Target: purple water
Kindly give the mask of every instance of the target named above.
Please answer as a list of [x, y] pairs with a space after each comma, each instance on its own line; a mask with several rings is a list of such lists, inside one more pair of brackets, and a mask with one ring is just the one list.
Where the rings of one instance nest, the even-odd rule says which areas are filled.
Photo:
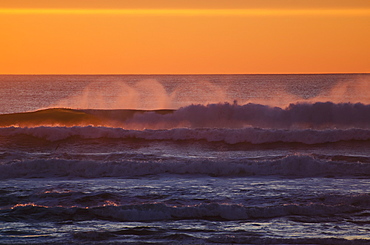
[[0, 76], [0, 125], [0, 244], [262, 244], [370, 244], [370, 89], [370, 76], [366, 74], [333, 74], [329, 75], [215, 75], [193, 76]]

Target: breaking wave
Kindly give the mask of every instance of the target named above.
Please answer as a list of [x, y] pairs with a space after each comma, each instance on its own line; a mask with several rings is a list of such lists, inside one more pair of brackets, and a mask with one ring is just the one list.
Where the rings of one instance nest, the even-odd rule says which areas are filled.
[[[259, 159], [245, 158], [216, 159], [198, 158], [188, 158], [177, 155], [169, 158], [161, 154], [153, 157], [149, 155], [141, 156], [137, 153], [131, 156], [125, 156], [113, 151], [102, 158], [96, 159], [80, 156], [60, 156], [57, 149], [63, 142], [71, 142], [71, 148], [77, 143], [81, 147], [93, 139], [97, 149], [105, 144], [107, 140], [116, 140], [129, 143], [134, 142], [162, 142], [171, 144], [177, 142], [192, 143], [196, 141], [201, 143], [216, 142], [230, 146], [234, 149], [234, 144], [273, 145], [301, 144], [308, 147], [319, 144], [345, 143], [347, 147], [357, 147], [359, 142], [370, 143], [370, 105], [345, 103], [339, 104], [327, 102], [310, 104], [292, 104], [285, 109], [257, 104], [238, 105], [237, 103], [229, 104], [192, 105], [175, 110], [157, 110], [153, 111], [133, 110], [92, 110], [48, 109], [34, 112], [0, 115], [0, 145], [12, 151], [0, 153], [0, 178], [65, 177], [81, 178], [119, 177], [167, 174], [225, 176], [266, 176], [270, 175], [307, 177], [318, 176], [370, 176], [370, 160], [364, 156], [353, 157], [344, 155], [328, 158], [306, 155], [286, 155], [272, 159], [267, 157]], [[52, 142], [55, 149], [48, 156], [23, 157], [19, 155], [18, 147], [37, 144], [40, 140], [48, 145]]]
[[48, 126], [96, 126], [119, 127], [129, 129], [166, 129], [187, 127], [190, 128], [232, 128], [255, 127], [261, 128], [284, 129], [300, 128], [305, 129], [309, 128], [316, 129], [339, 128], [343, 129], [350, 128], [370, 128], [370, 105], [359, 103], [347, 103], [317, 102], [312, 104], [306, 103], [301, 103], [291, 104], [285, 109], [258, 104], [251, 104], [239, 105], [235, 102], [234, 104], [225, 103], [204, 105], [191, 105], [175, 110], [155, 110], [151, 111], [139, 110], [84, 110], [62, 109], [47, 109], [34, 112], [0, 115], [0, 127], [16, 126], [23, 127]]

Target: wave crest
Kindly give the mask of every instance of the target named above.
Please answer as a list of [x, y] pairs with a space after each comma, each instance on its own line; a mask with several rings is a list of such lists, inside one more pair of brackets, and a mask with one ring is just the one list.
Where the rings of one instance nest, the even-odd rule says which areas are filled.
[[205, 127], [239, 128], [247, 126], [265, 128], [312, 128], [316, 129], [335, 128], [370, 128], [370, 105], [346, 103], [341, 103], [337, 104], [330, 102], [319, 102], [312, 104], [305, 103], [291, 104], [285, 109], [258, 104], [253, 104], [239, 105], [235, 102], [234, 104], [225, 103], [221, 104], [197, 105], [192, 105], [181, 108], [173, 113], [164, 115], [159, 115], [155, 113], [149, 113], [137, 114], [126, 122], [127, 127], [134, 126], [140, 128], [157, 128], [192, 127], [190, 128]]
[[225, 103], [202, 105], [191, 105], [175, 110], [156, 110], [152, 111], [138, 110], [83, 110], [61, 109], [50, 109], [33, 112], [0, 115], [0, 127], [18, 126], [23, 127], [48, 126], [85, 126], [89, 125], [96, 126], [119, 127], [130, 129], [166, 129], [187, 127], [192, 128], [235, 128], [252, 127], [278, 129], [287, 129], [298, 128], [305, 129], [309, 128], [316, 129], [339, 128], [343, 129], [348, 128], [370, 128], [370, 105], [366, 105], [361, 103], [341, 103], [337, 104], [331, 102], [303, 103], [291, 104], [285, 109], [258, 104], [252, 104], [238, 105], [235, 101], [233, 104]]

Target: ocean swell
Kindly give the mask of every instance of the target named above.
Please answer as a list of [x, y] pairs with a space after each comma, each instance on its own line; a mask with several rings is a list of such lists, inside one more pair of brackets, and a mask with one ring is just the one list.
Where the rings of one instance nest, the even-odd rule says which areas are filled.
[[100, 127], [94, 127], [90, 126], [82, 127], [43, 127], [27, 128], [12, 127], [6, 128], [0, 128], [0, 137], [4, 137], [10, 139], [14, 139], [18, 136], [25, 136], [42, 139], [49, 141], [54, 141], [65, 140], [74, 137], [78, 137], [82, 139], [104, 139], [102, 138], [127, 140], [136, 139], [144, 140], [161, 141], [165, 140], [170, 141], [194, 141], [204, 140], [208, 142], [223, 142], [228, 144], [247, 143], [254, 144], [277, 143], [290, 143], [317, 144], [330, 143], [344, 141], [370, 141], [370, 130], [366, 129], [329, 129], [325, 130], [303, 129], [290, 130], [280, 129], [241, 128], [234, 129], [226, 128], [177, 128], [166, 130], [128, 130], [120, 128]]
[[[216, 202], [195, 204], [189, 203], [176, 205], [163, 203], [149, 202], [130, 204], [126, 204], [123, 200], [121, 205], [116, 203], [120, 201], [111, 202], [107, 202], [100, 206], [85, 206], [81, 205], [72, 207], [60, 206], [50, 206], [34, 203], [19, 204], [2, 210], [0, 209], [1, 216], [0, 220], [5, 221], [26, 219], [30, 220], [47, 221], [52, 220], [56, 221], [71, 220], [106, 220], [123, 222], [126, 221], [144, 221], [198, 219], [202, 220], [237, 220], [260, 219], [269, 219], [279, 217], [294, 217], [297, 219], [305, 219], [311, 222], [320, 222], [320, 220], [333, 220], [344, 217], [349, 213], [359, 213], [366, 210], [370, 200], [370, 195], [341, 196], [336, 202], [328, 203], [321, 200], [313, 200], [310, 202], [301, 204], [287, 203], [280, 205], [260, 206], [262, 207], [239, 204]], [[329, 198], [329, 196], [321, 198]]]
[[202, 105], [191, 105], [175, 110], [156, 110], [152, 111], [138, 110], [83, 110], [61, 109], [47, 109], [34, 112], [0, 115], [0, 127], [16, 126], [23, 127], [48, 126], [85, 126], [89, 125], [96, 126], [119, 127], [129, 129], [164, 129], [181, 128], [185, 127], [190, 128], [235, 128], [252, 127], [278, 129], [294, 129], [298, 128], [303, 129], [318, 129], [339, 128], [343, 129], [352, 128], [370, 128], [370, 105], [366, 105], [361, 103], [337, 103], [328, 102], [302, 103], [290, 104], [287, 108], [273, 107], [265, 105], [251, 103], [243, 105], [238, 105], [235, 101], [234, 104], [225, 103]]

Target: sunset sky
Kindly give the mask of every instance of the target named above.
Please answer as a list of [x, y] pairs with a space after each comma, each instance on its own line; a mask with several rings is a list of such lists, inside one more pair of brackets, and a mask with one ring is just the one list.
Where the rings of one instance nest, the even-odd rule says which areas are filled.
[[0, 74], [224, 74], [275, 73], [361, 73], [370, 72], [370, 1], [366, 0], [201, 0], [55, 0], [0, 0]]

